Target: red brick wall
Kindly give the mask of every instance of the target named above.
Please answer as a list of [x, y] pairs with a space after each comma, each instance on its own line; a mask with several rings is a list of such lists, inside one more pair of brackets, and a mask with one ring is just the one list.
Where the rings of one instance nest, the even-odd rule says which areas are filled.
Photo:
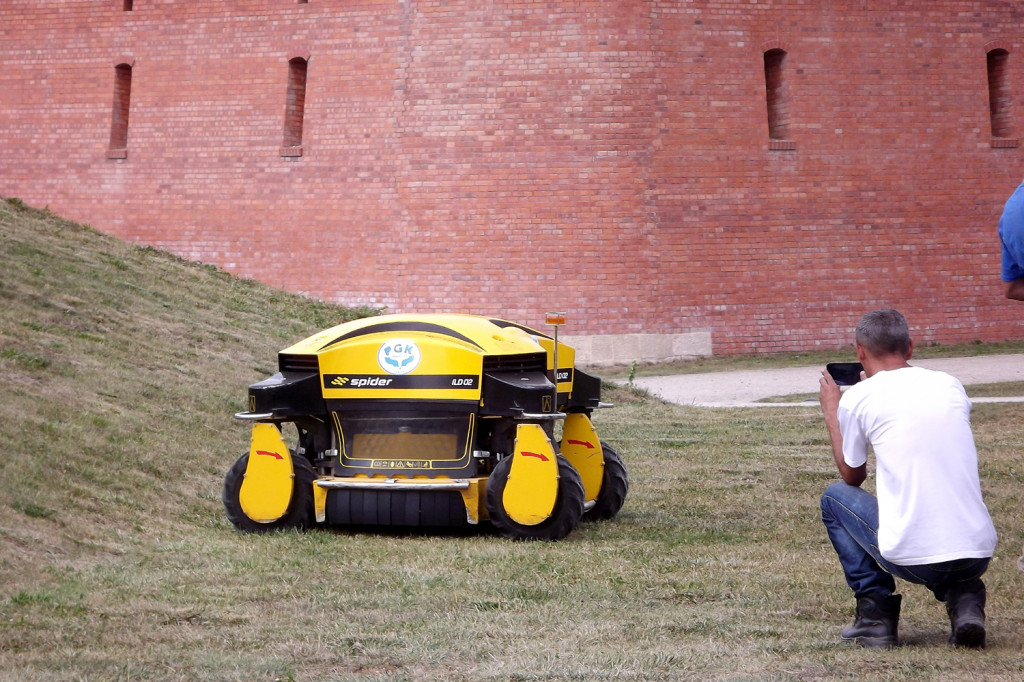
[[[547, 309], [568, 310], [571, 334], [711, 332], [715, 353], [769, 352], [845, 345], [861, 312], [890, 304], [907, 313], [919, 343], [1024, 338], [1024, 308], [1002, 299], [995, 225], [1004, 200], [1024, 176], [1021, 147], [993, 145], [986, 54], [994, 45], [1006, 50], [1007, 139], [1020, 137], [1024, 121], [1024, 13], [1011, 1], [904, 0], [868, 3], [619, 1], [240, 0], [224, 3], [136, 0], [128, 13], [122, 0], [4, 1], [0, 16], [0, 193], [45, 206], [102, 230], [296, 291], [344, 303], [387, 305], [391, 311], [460, 311], [496, 314], [538, 325]], [[282, 156], [290, 59], [308, 59], [300, 156]], [[115, 66], [132, 64], [127, 152], [110, 159]], [[784, 49], [780, 97], [786, 139], [769, 142], [764, 52]]]

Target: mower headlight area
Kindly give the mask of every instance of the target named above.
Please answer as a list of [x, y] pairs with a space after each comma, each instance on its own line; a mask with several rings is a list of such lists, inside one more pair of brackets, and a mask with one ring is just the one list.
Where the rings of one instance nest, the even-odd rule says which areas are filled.
[[336, 426], [342, 446], [339, 465], [343, 470], [361, 473], [393, 475], [402, 472], [414, 475], [443, 470], [446, 475], [457, 475], [457, 470], [465, 469], [470, 465], [475, 415], [463, 413], [445, 416], [429, 415], [398, 417], [391, 415], [350, 417], [334, 412]]
[[396, 433], [356, 433], [352, 439], [353, 456], [362, 459], [440, 460], [456, 460], [460, 458], [457, 434], [427, 434], [402, 431]]

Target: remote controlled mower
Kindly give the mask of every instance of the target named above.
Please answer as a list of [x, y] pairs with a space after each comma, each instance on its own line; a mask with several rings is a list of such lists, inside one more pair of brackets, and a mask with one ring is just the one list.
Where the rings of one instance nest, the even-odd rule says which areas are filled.
[[[318, 524], [346, 526], [461, 526], [487, 520], [508, 538], [557, 540], [571, 533], [582, 519], [611, 519], [621, 509], [628, 491], [628, 473], [617, 451], [600, 440], [590, 419], [594, 409], [608, 406], [600, 401], [601, 380], [575, 368], [575, 350], [556, 339], [563, 314], [548, 314], [553, 336], [507, 321], [474, 315], [388, 315], [357, 320], [325, 330], [278, 353], [279, 373], [248, 388], [248, 410], [234, 416], [253, 422], [250, 449], [227, 472], [222, 496], [229, 520], [242, 531], [311, 527]], [[289, 449], [282, 428], [286, 425], [296, 444]]]

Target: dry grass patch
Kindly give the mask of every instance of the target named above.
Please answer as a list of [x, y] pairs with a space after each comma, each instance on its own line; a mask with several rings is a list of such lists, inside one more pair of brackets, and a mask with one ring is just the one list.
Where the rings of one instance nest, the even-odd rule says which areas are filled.
[[818, 518], [817, 496], [835, 476], [817, 408], [710, 410], [669, 406], [623, 388], [609, 391], [618, 408], [596, 413], [599, 432], [623, 454], [633, 485], [623, 511], [610, 523], [586, 524], [562, 543], [516, 543], [486, 533], [379, 533], [336, 531], [243, 536], [229, 527], [219, 500], [223, 474], [249, 441], [246, 426], [232, 421], [249, 384], [271, 373], [278, 349], [353, 312], [304, 300], [154, 251], [131, 246], [9, 201], [0, 204], [0, 435], [5, 445], [0, 478], [0, 680], [419, 680], [940, 679], [1019, 680], [1024, 600], [1014, 563], [1024, 534], [1020, 497], [1022, 434], [1019, 405], [983, 405], [974, 409], [984, 487], [1002, 541], [989, 575], [990, 648], [983, 652], [949, 651], [944, 611], [921, 587], [905, 587], [904, 648], [878, 653], [840, 645], [837, 631], [851, 619], [853, 604]]

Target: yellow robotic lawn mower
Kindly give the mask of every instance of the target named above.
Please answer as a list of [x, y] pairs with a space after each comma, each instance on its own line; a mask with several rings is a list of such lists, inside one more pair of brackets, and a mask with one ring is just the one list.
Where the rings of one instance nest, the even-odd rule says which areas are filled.
[[[465, 526], [488, 520], [505, 537], [520, 539], [558, 540], [572, 532], [582, 519], [612, 519], [623, 505], [629, 488], [628, 474], [619, 453], [599, 439], [590, 417], [595, 409], [608, 406], [600, 401], [601, 380], [574, 368], [575, 350], [556, 339], [563, 314], [548, 314], [553, 336], [508, 321], [468, 315], [389, 315], [356, 320], [325, 330], [278, 353], [279, 373], [248, 388], [248, 410], [234, 416], [253, 422], [250, 450], [228, 470], [222, 493], [228, 519], [243, 532], [311, 527], [315, 525], [416, 527]], [[296, 445], [288, 447], [281, 427], [289, 422], [294, 428]]]

